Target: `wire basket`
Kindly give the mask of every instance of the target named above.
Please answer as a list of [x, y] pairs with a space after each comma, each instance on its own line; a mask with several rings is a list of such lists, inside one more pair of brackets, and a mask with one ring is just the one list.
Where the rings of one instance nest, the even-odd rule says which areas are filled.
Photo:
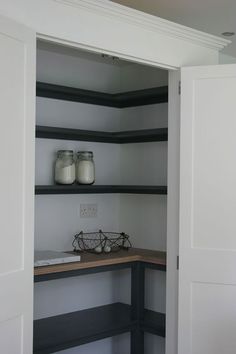
[[110, 232], [104, 232], [100, 229], [99, 232], [84, 233], [83, 231], [75, 235], [72, 244], [75, 252], [87, 252], [99, 254], [100, 253], [105, 253], [116, 252], [122, 249], [128, 250], [132, 246], [128, 235], [124, 233]]

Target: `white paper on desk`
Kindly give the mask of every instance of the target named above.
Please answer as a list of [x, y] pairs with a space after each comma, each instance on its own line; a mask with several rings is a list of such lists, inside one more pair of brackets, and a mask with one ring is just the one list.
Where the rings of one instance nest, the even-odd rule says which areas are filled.
[[57, 264], [66, 263], [76, 262], [80, 261], [80, 255], [73, 255], [68, 253], [62, 252], [52, 251], [46, 250], [42, 251], [36, 250], [34, 253], [34, 266], [37, 267], [49, 265], [53, 265]]

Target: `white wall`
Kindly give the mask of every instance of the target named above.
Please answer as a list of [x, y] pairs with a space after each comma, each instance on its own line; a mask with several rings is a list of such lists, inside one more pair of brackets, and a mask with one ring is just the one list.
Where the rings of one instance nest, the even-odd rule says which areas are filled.
[[219, 64], [231, 64], [236, 63], [236, 58], [232, 56], [222, 53], [219, 53]]
[[[54, 196], [36, 196], [35, 207], [35, 248], [40, 249], [69, 250], [74, 234], [81, 230], [88, 231], [102, 229], [112, 231], [124, 231], [130, 234], [133, 245], [137, 247], [166, 250], [166, 196], [124, 195], [56, 195]], [[94, 151], [97, 184], [167, 184], [167, 142], [160, 142], [122, 145], [58, 140], [36, 139], [36, 184], [49, 184], [53, 182], [53, 164], [57, 149], [71, 149], [75, 150], [88, 149]], [[73, 49], [67, 55], [64, 48], [54, 47], [50, 54], [46, 45], [40, 45], [37, 61], [37, 80], [42, 81], [109, 92], [126, 91], [167, 84], [167, 73], [151, 68], [146, 69], [146, 76], [144, 67], [127, 63], [114, 63], [109, 59], [98, 58], [95, 62], [90, 55], [82, 55], [82, 59]], [[41, 98], [37, 98], [37, 124], [42, 125], [111, 131], [135, 129], [144, 129], [167, 126], [167, 104], [152, 105], [143, 107], [120, 109]], [[104, 273], [35, 284], [35, 319], [62, 313], [106, 304], [116, 301], [130, 302], [130, 271]], [[159, 272], [147, 271], [146, 292], [146, 306], [151, 309], [165, 312], [165, 273]], [[129, 335], [124, 335], [79, 347], [79, 353], [114, 354], [129, 353]], [[147, 354], [164, 353], [164, 339], [153, 336], [146, 335]], [[98, 207], [98, 217], [90, 219], [79, 218], [80, 203], [96, 203]], [[69, 354], [78, 352], [78, 348], [62, 351]]]

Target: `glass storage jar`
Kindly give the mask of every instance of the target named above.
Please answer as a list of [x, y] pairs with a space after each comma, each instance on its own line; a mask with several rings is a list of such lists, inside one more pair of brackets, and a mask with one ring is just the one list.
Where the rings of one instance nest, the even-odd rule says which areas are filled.
[[75, 166], [74, 155], [72, 150], [59, 150], [57, 153], [57, 157], [55, 165], [55, 182], [59, 184], [73, 184], [75, 181]]
[[93, 152], [87, 151], [80, 151], [77, 153], [76, 172], [76, 179], [77, 183], [82, 184], [93, 184], [95, 180], [95, 167], [93, 157]]

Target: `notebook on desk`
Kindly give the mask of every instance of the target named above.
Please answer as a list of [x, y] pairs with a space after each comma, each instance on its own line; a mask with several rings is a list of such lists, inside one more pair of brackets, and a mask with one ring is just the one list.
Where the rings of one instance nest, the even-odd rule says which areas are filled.
[[63, 252], [52, 251], [46, 250], [42, 251], [36, 250], [34, 253], [34, 266], [37, 267], [65, 263], [77, 262], [80, 261], [80, 255], [74, 255], [69, 253]]

